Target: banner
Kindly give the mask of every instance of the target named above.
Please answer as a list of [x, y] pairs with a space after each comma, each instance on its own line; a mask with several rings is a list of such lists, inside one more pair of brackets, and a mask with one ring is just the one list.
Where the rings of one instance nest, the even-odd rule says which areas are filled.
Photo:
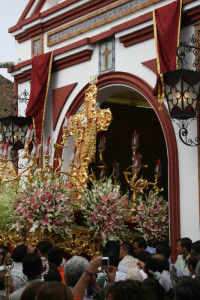
[[44, 54], [34, 57], [32, 61], [31, 82], [31, 87], [30, 98], [27, 107], [26, 112], [26, 116], [32, 117], [36, 132], [36, 139], [39, 143], [42, 142], [43, 134], [43, 125], [45, 113], [46, 102], [48, 91], [49, 84], [50, 80], [52, 62], [53, 56], [53, 51], [48, 53]]
[[178, 63], [176, 54], [176, 50], [179, 44], [179, 39], [181, 18], [182, 4], [182, 0], [177, 0], [167, 5], [157, 9], [153, 11], [154, 30], [154, 34], [156, 46], [157, 60], [157, 80], [156, 85], [154, 89], [154, 95], [158, 96], [158, 101], [160, 105], [159, 110], [163, 110], [161, 106], [163, 102], [164, 96], [164, 86], [163, 75], [164, 73], [176, 70], [178, 67]]

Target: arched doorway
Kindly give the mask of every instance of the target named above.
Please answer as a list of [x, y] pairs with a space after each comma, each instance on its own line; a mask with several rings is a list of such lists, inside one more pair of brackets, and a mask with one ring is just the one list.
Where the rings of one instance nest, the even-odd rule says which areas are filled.
[[[163, 110], [161, 111], [158, 110], [158, 105], [157, 98], [153, 94], [153, 90], [151, 86], [141, 78], [129, 73], [119, 72], [112, 72], [99, 76], [97, 86], [99, 89], [99, 97], [101, 97], [100, 102], [102, 102], [110, 96], [109, 94], [103, 96], [103, 91], [106, 87], [110, 87], [123, 86], [123, 91], [126, 88], [124, 87], [133, 89], [143, 96], [150, 103], [154, 110], [156, 114], [161, 125], [165, 140], [168, 157], [168, 194], [169, 206], [170, 228], [170, 240], [172, 249], [172, 253], [171, 257], [173, 262], [177, 256], [176, 247], [176, 243], [178, 238], [180, 238], [180, 217], [179, 194], [179, 179], [178, 158], [178, 154], [176, 140], [174, 130], [168, 115], [167, 109], [163, 105]], [[78, 109], [83, 102], [86, 89], [88, 88], [88, 83], [78, 94], [70, 106], [69, 109], [72, 115], [75, 114]], [[62, 125], [57, 139], [57, 143], [60, 143], [62, 138]], [[113, 95], [113, 92], [110, 94]]]
[[[107, 139], [107, 145], [104, 154], [104, 161], [110, 165], [108, 176], [112, 170], [112, 165], [115, 161], [119, 163], [120, 175], [120, 180], [123, 192], [125, 192], [129, 187], [125, 180], [123, 173], [132, 163], [131, 159], [132, 155], [131, 141], [134, 130], [136, 130], [139, 135], [139, 145], [137, 150], [142, 156], [142, 167], [140, 174], [149, 181], [154, 182], [154, 174], [155, 164], [159, 157], [162, 163], [162, 174], [159, 180], [159, 187], [164, 187], [164, 192], [162, 193], [167, 200], [168, 198], [168, 162], [166, 145], [162, 129], [159, 121], [150, 103], [139, 93], [132, 88], [119, 85], [115, 85], [113, 86], [105, 87], [99, 91], [98, 99], [101, 104], [101, 108], [105, 108], [109, 107], [112, 113], [113, 119], [107, 131], [99, 134], [100, 136], [104, 135]], [[99, 144], [97, 136], [97, 145]]]

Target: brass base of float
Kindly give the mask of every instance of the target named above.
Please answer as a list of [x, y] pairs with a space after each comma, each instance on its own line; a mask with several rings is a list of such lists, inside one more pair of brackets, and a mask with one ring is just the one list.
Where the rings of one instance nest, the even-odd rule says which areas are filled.
[[0, 231], [0, 244], [6, 246], [10, 245], [13, 248], [20, 244], [30, 245], [34, 247], [42, 240], [47, 240], [51, 242], [53, 246], [57, 246], [63, 249], [63, 251], [71, 255], [79, 255], [83, 254], [91, 257], [95, 255], [99, 255], [100, 251], [101, 241], [94, 238], [94, 234], [86, 228], [82, 227], [71, 227], [71, 231], [68, 235], [64, 236], [57, 234], [53, 232], [46, 232], [42, 233], [41, 230], [37, 230], [33, 233], [28, 231], [22, 232], [17, 233], [13, 231], [8, 234], [6, 231]]
[[[8, 234], [6, 231], [0, 231], [0, 244], [14, 248], [18, 245], [23, 244], [27, 246], [30, 245], [34, 247], [41, 241], [46, 240], [50, 241], [53, 245], [62, 248], [64, 252], [69, 254], [73, 256], [74, 255], [86, 255], [90, 257], [101, 254], [102, 241], [99, 238], [98, 240], [94, 238], [94, 233], [89, 231], [87, 228], [80, 226], [75, 227], [71, 227], [71, 231], [69, 235], [64, 237], [53, 232], [46, 232], [42, 233], [38, 228], [34, 233], [30, 233], [28, 230], [25, 232], [21, 232], [17, 233], [13, 231]], [[133, 241], [133, 239], [142, 235], [136, 232], [133, 232], [132, 238], [129, 240]]]

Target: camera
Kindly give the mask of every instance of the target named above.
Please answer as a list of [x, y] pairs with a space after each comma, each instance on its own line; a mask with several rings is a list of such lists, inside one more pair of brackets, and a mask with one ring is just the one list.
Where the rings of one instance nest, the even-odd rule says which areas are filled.
[[102, 257], [101, 266], [102, 264], [101, 268], [103, 269], [110, 266], [110, 261], [109, 257]]

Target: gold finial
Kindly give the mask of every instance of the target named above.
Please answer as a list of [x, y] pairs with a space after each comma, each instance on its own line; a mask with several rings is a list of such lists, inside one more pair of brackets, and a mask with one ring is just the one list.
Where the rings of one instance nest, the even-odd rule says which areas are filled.
[[97, 75], [90, 76], [90, 79], [89, 84], [91, 85], [92, 84], [96, 84], [98, 81], [98, 75], [96, 74]]

